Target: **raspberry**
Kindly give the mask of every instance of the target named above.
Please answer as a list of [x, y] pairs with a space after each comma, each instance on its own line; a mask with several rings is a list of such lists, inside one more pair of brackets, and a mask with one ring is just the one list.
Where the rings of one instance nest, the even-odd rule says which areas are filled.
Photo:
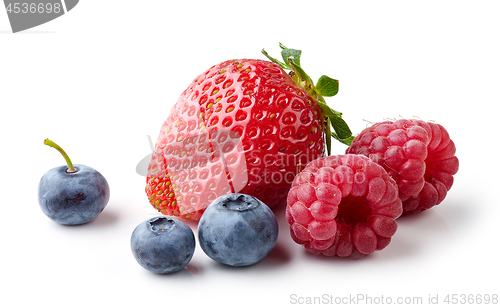
[[417, 195], [413, 195], [403, 202], [404, 214], [411, 214], [421, 212], [441, 203], [445, 198], [452, 186], [454, 181], [454, 176], [458, 171], [459, 167], [459, 163], [458, 159], [455, 155], [456, 149], [454, 142], [450, 139], [449, 135], [445, 128], [441, 125], [430, 122], [427, 124], [431, 127], [430, 142], [427, 148], [428, 155], [425, 160], [426, 166], [424, 177], [425, 181], [423, 189]]
[[430, 208], [442, 202], [453, 183], [453, 176], [458, 170], [458, 160], [455, 154], [455, 145], [442, 125], [415, 119], [402, 119], [394, 122], [388, 121], [377, 123], [363, 130], [353, 141], [345, 153], [365, 155], [383, 167], [399, 186], [399, 197], [403, 203], [404, 214], [408, 214], [420, 212]]
[[402, 213], [402, 204], [398, 196], [398, 189], [396, 183], [386, 172], [383, 168], [364, 156], [360, 155], [347, 154], [320, 158], [308, 164], [295, 178], [287, 198], [286, 218], [290, 226], [291, 237], [299, 244], [303, 244], [307, 251], [328, 256], [334, 256], [358, 258], [384, 248], [388, 245], [397, 228], [396, 220]]

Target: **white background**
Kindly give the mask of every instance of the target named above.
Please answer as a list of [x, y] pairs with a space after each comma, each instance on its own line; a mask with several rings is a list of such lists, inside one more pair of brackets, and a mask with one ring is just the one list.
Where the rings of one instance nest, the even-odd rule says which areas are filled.
[[[500, 76], [499, 1], [275, 1], [152, 1], [82, 0], [71, 12], [52, 22], [12, 35], [6, 12], [0, 9], [1, 194], [0, 303], [1, 307], [114, 307], [188, 307], [208, 304], [214, 307], [285, 307], [314, 296], [353, 297], [365, 294], [377, 300], [402, 297], [421, 297], [425, 305], [430, 295], [442, 301], [447, 294], [500, 294], [499, 267], [498, 139], [497, 130]], [[340, 93], [327, 101], [333, 108], [342, 111], [353, 132], [358, 133], [371, 121], [416, 116], [445, 125], [456, 145], [460, 166], [454, 185], [442, 205], [417, 216], [398, 219], [399, 228], [389, 247], [359, 261], [313, 256], [291, 240], [283, 211], [277, 213], [281, 231], [276, 249], [262, 262], [246, 268], [223, 267], [205, 256], [199, 245], [189, 267], [173, 275], [154, 275], [138, 265], [130, 252], [129, 237], [137, 224], [158, 214], [149, 204], [144, 191], [145, 178], [135, 173], [136, 164], [150, 152], [148, 134], [155, 141], [161, 126], [181, 92], [199, 73], [222, 61], [235, 58], [264, 58], [259, 52], [264, 46], [271, 55], [279, 56], [278, 42], [303, 51], [302, 66], [315, 80], [324, 73], [340, 81]], [[72, 227], [59, 226], [43, 215], [37, 201], [37, 185], [44, 172], [65, 162], [55, 150], [41, 144], [48, 137], [63, 147], [75, 163], [86, 164], [102, 172], [111, 186], [111, 200], [102, 214], [89, 224]], [[346, 147], [334, 143], [333, 153], [342, 154]]]

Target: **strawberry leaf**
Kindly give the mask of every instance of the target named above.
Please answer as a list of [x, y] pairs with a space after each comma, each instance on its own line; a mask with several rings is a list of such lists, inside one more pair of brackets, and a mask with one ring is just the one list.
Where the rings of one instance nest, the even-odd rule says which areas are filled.
[[331, 136], [340, 142], [344, 144], [349, 146], [351, 145], [353, 140], [355, 137], [356, 136], [351, 136], [347, 138], [343, 139], [340, 138], [334, 133], [333, 132]]
[[347, 124], [339, 115], [335, 115], [335, 116], [329, 118], [331, 122], [332, 127], [334, 128], [335, 132], [340, 140], [346, 139], [352, 136], [352, 133]]
[[[321, 110], [322, 115], [325, 117], [325, 122], [328, 124], [326, 128], [325, 126], [326, 140], [328, 140], [332, 137], [344, 144], [350, 145], [354, 138], [350, 129], [347, 124], [342, 118], [342, 113], [341, 113], [330, 108], [326, 103], [322, 102], [317, 102], [317, 103]], [[329, 125], [334, 129], [334, 132], [331, 131]], [[328, 141], [327, 143], [327, 149], [328, 147]]]
[[329, 97], [333, 96], [337, 94], [339, 89], [339, 84], [338, 80], [333, 79], [325, 75], [322, 75], [319, 79], [317, 83], [316, 88], [320, 95], [327, 97]]
[[286, 69], [291, 69], [291, 68], [288, 64], [288, 62], [284, 63], [273, 57], [268, 54], [265, 50], [266, 49], [262, 49], [261, 51], [264, 56], [265, 56], [272, 62], [280, 66], [281, 68]]
[[285, 62], [286, 63], [290, 57], [293, 57], [293, 62], [298, 66], [300, 66], [300, 64], [301, 50], [291, 49], [286, 47], [282, 44], [280, 42], [280, 46], [282, 49], [281, 54], [283, 59]]
[[330, 108], [324, 101], [317, 102], [317, 103], [320, 108], [323, 115], [324, 116], [330, 118], [335, 117], [339, 117], [341, 118], [342, 113], [341, 113]]

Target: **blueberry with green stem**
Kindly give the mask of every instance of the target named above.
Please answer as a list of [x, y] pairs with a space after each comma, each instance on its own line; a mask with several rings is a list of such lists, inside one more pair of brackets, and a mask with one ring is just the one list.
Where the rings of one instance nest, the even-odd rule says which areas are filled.
[[99, 172], [92, 168], [84, 165], [77, 164], [73, 165], [70, 159], [64, 150], [58, 145], [49, 139], [45, 139], [44, 144], [54, 148], [60, 152], [66, 161], [67, 165], [57, 167], [50, 170], [44, 174], [40, 181], [38, 188], [38, 198], [39, 204], [44, 214], [57, 223], [65, 225], [77, 225], [86, 223], [97, 217], [103, 210], [109, 201], [110, 193], [109, 186], [106, 180]]

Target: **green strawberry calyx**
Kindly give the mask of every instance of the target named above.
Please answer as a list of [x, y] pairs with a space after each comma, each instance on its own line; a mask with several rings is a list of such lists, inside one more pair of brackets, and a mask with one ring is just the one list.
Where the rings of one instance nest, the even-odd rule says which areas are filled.
[[74, 167], [69, 157], [66, 153], [61, 147], [51, 140], [47, 138], [47, 139], [44, 140], [44, 144], [56, 149], [57, 150], [60, 152], [66, 161], [68, 167], [66, 171], [68, 173], [74, 173], [78, 171], [78, 169]]
[[320, 109], [324, 118], [327, 150], [329, 156], [331, 152], [331, 137], [349, 146], [354, 138], [350, 129], [346, 122], [342, 118], [342, 113], [331, 109], [326, 103], [324, 97], [331, 97], [337, 95], [339, 88], [339, 81], [324, 75], [320, 77], [315, 85], [310, 76], [305, 73], [300, 64], [301, 50], [292, 49], [286, 47], [280, 43], [281, 53], [284, 62], [272, 57], [262, 48], [262, 52], [270, 61], [278, 65], [285, 70], [290, 70], [289, 74], [297, 85], [302, 88], [313, 98]]

